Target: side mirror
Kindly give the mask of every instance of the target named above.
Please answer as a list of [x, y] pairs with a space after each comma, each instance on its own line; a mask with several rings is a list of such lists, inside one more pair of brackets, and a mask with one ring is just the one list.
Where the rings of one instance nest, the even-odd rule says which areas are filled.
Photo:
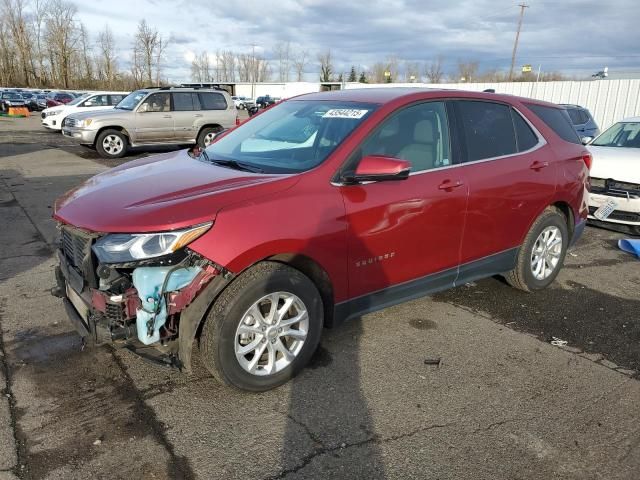
[[581, 137], [581, 141], [583, 145], [587, 145], [588, 144], [592, 141], [594, 137], [588, 136], [583, 136], [585, 137]]
[[370, 155], [362, 158], [354, 174], [345, 176], [344, 179], [347, 183], [356, 183], [404, 180], [408, 178], [411, 168], [411, 164], [409, 161], [387, 156]]

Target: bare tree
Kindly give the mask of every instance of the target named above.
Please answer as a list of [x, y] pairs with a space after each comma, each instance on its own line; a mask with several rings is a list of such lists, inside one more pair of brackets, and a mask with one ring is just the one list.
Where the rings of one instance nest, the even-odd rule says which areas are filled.
[[84, 24], [80, 23], [79, 30], [80, 51], [82, 71], [81, 76], [83, 80], [83, 86], [89, 87], [93, 84], [94, 76], [94, 70], [92, 48], [89, 42], [89, 38]]
[[458, 61], [457, 69], [458, 77], [458, 81], [469, 82], [473, 82], [476, 78], [478, 74], [479, 67], [479, 63], [476, 61]]
[[6, 20], [6, 24], [11, 35], [19, 58], [19, 62], [22, 72], [22, 82], [25, 86], [30, 84], [35, 75], [32, 54], [31, 42], [29, 36], [29, 32], [28, 25], [26, 21], [26, 14], [25, 10], [26, 0], [3, 0], [3, 15]]
[[139, 81], [144, 79], [150, 86], [153, 82], [155, 78], [159, 84], [160, 76], [162, 55], [166, 46], [166, 42], [159, 33], [157, 29], [150, 27], [143, 18], [140, 22], [134, 40], [133, 54], [134, 60], [134, 75]]
[[274, 49], [278, 62], [278, 68], [279, 78], [278, 78], [280, 82], [288, 82], [290, 73], [291, 65], [291, 51], [289, 42], [281, 42], [276, 45]]
[[327, 49], [327, 51], [318, 55], [318, 60], [320, 64], [320, 82], [331, 82], [333, 79], [333, 66], [332, 62], [331, 51]]
[[52, 0], [49, 5], [49, 11], [45, 23], [47, 44], [52, 67], [55, 65], [58, 71], [58, 79], [64, 88], [70, 88], [72, 84], [71, 72], [73, 67], [72, 61], [77, 52], [77, 46], [79, 39], [78, 29], [75, 20], [76, 11], [76, 6], [72, 3], [62, 0]]
[[421, 66], [419, 62], [405, 62], [405, 82], [421, 82]]
[[425, 74], [429, 82], [436, 84], [441, 82], [444, 75], [442, 64], [442, 56], [437, 56], [436, 59], [427, 64], [425, 68]]
[[292, 62], [294, 69], [296, 73], [296, 78], [298, 82], [303, 81], [304, 70], [308, 62], [309, 58], [309, 54], [308, 50], [301, 50], [296, 53], [294, 53]]
[[117, 69], [117, 59], [115, 51], [115, 44], [113, 35], [108, 25], [106, 25], [104, 30], [98, 34], [98, 54], [97, 63], [99, 75], [108, 88], [113, 88], [113, 83]]

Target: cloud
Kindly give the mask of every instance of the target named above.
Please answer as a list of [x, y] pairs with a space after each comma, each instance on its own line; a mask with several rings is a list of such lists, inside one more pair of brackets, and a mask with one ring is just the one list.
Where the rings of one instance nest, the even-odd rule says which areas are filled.
[[[129, 0], [110, 0], [108, 9], [85, 2], [76, 2], [79, 17], [95, 34], [108, 22], [114, 32], [119, 49], [130, 49], [137, 23], [143, 18], [170, 40], [167, 55], [173, 63], [165, 69], [174, 81], [189, 80], [191, 55], [205, 51], [212, 53], [222, 49], [248, 53], [254, 47], [267, 58], [274, 58], [274, 46], [279, 42], [290, 42], [293, 50], [307, 49], [311, 52], [311, 63], [307, 69], [315, 77], [318, 69], [316, 57], [319, 52], [331, 49], [337, 71], [348, 71], [352, 64], [358, 67], [372, 64], [393, 55], [403, 61], [429, 61], [440, 55], [444, 58], [445, 70], [453, 70], [460, 59], [478, 60], [481, 70], [494, 69], [505, 70], [509, 68], [519, 9], [512, 0], [465, 0], [457, 2], [439, 2], [424, 0], [350, 0], [346, 2], [328, 2], [321, 0], [227, 0], [224, 8], [212, 9], [210, 1], [141, 0], [133, 12]], [[635, 0], [565, 0], [561, 2], [530, 0], [525, 13], [516, 64], [542, 65], [542, 71], [563, 71], [569, 74], [588, 74], [608, 64], [611, 72], [634, 70], [640, 73], [640, 54], [636, 54], [640, 31], [635, 25], [640, 11]], [[108, 12], [129, 12], [117, 17]]]

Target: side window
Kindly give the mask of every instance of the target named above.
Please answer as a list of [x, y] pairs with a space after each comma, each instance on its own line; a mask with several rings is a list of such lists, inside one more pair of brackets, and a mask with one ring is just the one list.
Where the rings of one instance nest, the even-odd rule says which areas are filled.
[[411, 161], [411, 172], [418, 172], [451, 165], [449, 133], [445, 102], [426, 102], [405, 108], [393, 114], [382, 123], [369, 138], [365, 140], [358, 152], [359, 157], [370, 155], [384, 155]]
[[201, 106], [198, 94], [198, 93], [193, 92], [195, 93], [191, 93], [192, 100], [193, 106], [193, 110], [201, 110]]
[[567, 113], [573, 125], [579, 125], [583, 123], [584, 123], [581, 118], [580, 111], [580, 110], [573, 108], [567, 108]]
[[534, 104], [527, 104], [527, 107], [532, 111], [551, 129], [560, 137], [566, 141], [577, 144], [581, 144], [581, 141], [571, 123], [570, 118], [564, 109], [553, 107]]
[[202, 110], [227, 110], [227, 104], [225, 99], [223, 95], [217, 93], [209, 92], [199, 92], [199, 97]]
[[122, 94], [117, 94], [119, 95], [109, 95], [110, 99], [110, 101], [109, 105], [115, 106], [116, 105], [126, 96]]
[[585, 124], [589, 122], [590, 118], [589, 114], [584, 110], [580, 110], [580, 112], [581, 124]]
[[108, 106], [108, 96], [106, 95], [96, 95], [91, 97], [84, 101], [81, 105], [83, 107]]
[[174, 111], [194, 111], [192, 96], [191, 92], [176, 92], [172, 93], [173, 99]]
[[529, 125], [522, 117], [519, 113], [512, 109], [511, 111], [516, 134], [518, 151], [521, 152], [529, 150], [538, 144], [539, 140], [538, 138]]
[[461, 101], [457, 102], [458, 110], [463, 129], [467, 151], [467, 161], [474, 161], [498, 157], [517, 153], [515, 132], [509, 106], [501, 104], [481, 101]]
[[146, 98], [141, 106], [141, 111], [152, 112], [168, 112], [171, 110], [170, 103], [170, 93], [155, 93]]

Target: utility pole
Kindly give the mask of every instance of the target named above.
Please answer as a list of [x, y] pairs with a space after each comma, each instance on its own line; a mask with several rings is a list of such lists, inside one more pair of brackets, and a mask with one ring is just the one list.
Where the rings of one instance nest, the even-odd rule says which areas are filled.
[[520, 8], [520, 13], [514, 45], [512, 55], [510, 71], [509, 76], [509, 81], [512, 81], [518, 43], [525, 9], [529, 7], [527, 4], [522, 3], [518, 5]]

